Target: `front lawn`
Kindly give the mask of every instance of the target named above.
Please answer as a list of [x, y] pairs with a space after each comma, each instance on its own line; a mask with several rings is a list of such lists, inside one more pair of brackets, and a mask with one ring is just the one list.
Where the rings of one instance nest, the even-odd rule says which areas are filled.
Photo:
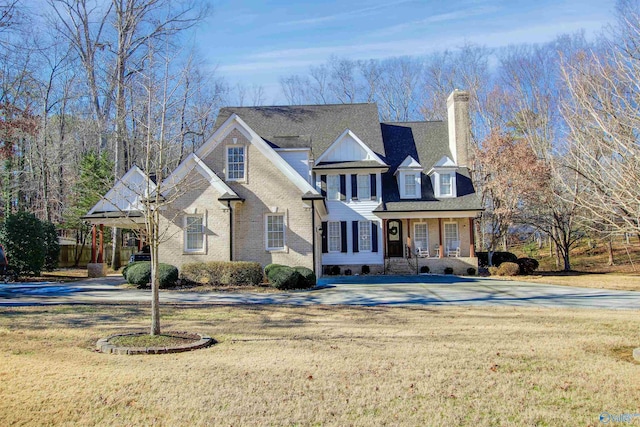
[[598, 425], [600, 413], [640, 413], [640, 365], [628, 357], [632, 347], [640, 345], [640, 311], [624, 311], [470, 307], [376, 308], [246, 306], [162, 306], [164, 329], [206, 333], [220, 342], [207, 349], [186, 353], [148, 356], [114, 356], [94, 352], [95, 340], [115, 333], [148, 328], [149, 309], [140, 305], [62, 306], [0, 308], [0, 425], [301, 425], [440, 425], [447, 426]]

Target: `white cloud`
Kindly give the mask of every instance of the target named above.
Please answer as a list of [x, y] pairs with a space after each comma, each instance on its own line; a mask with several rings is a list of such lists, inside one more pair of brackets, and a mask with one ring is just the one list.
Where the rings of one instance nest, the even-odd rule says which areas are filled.
[[373, 12], [412, 1], [414, 0], [398, 0], [394, 1], [388, 2], [353, 10], [345, 10], [341, 12], [329, 15], [282, 22], [277, 24], [280, 26], [297, 26], [312, 25], [324, 22], [337, 21], [337, 20], [346, 19], [356, 16], [362, 16]]

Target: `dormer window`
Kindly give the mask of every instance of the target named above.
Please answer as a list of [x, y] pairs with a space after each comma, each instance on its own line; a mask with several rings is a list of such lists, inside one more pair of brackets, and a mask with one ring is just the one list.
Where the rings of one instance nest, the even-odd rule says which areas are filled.
[[405, 173], [404, 176], [405, 186], [405, 190], [404, 192], [406, 197], [416, 197], [416, 186], [417, 188], [416, 181], [416, 174], [409, 173]]
[[440, 187], [440, 195], [443, 196], [451, 196], [452, 194], [452, 178], [451, 174], [446, 173], [448, 174], [441, 174], [439, 175]]
[[394, 175], [395, 175], [398, 183], [398, 187], [401, 199], [419, 199], [423, 196], [421, 190], [422, 184], [422, 174], [423, 168], [417, 161], [410, 156], [406, 156], [408, 157], [399, 165], [397, 170]]
[[445, 156], [437, 162], [429, 173], [432, 178], [432, 182], [433, 184], [435, 197], [457, 197], [456, 185], [456, 171], [459, 169], [449, 157]]

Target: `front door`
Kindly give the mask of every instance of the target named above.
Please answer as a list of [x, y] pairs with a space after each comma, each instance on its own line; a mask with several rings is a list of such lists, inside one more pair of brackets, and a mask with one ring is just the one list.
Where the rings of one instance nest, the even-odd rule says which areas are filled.
[[402, 230], [402, 225], [401, 221], [397, 220], [389, 220], [387, 223], [387, 253], [388, 257], [403, 257]]

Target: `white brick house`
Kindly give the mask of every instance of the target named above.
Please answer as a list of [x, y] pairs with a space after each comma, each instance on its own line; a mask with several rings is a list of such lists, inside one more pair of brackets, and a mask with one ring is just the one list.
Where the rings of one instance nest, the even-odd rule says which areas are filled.
[[[377, 105], [366, 104], [222, 108], [218, 117], [213, 135], [198, 150], [183, 161], [167, 180], [180, 183], [184, 189], [163, 214], [170, 239], [161, 245], [160, 260], [179, 266], [186, 262], [220, 260], [240, 260], [308, 266], [319, 276], [333, 269], [356, 274], [366, 265], [372, 273], [382, 273], [410, 258], [412, 269], [426, 265], [436, 273], [448, 266], [463, 275], [469, 267], [477, 268], [473, 237], [473, 220], [481, 211], [480, 198], [475, 192], [468, 168], [469, 125], [467, 92], [455, 91], [448, 99], [448, 122], [379, 123]], [[133, 194], [114, 200], [117, 187], [130, 187], [129, 179], [139, 180], [143, 173], [135, 167], [84, 218], [95, 224], [126, 226], [121, 217], [135, 218], [136, 203]]]

